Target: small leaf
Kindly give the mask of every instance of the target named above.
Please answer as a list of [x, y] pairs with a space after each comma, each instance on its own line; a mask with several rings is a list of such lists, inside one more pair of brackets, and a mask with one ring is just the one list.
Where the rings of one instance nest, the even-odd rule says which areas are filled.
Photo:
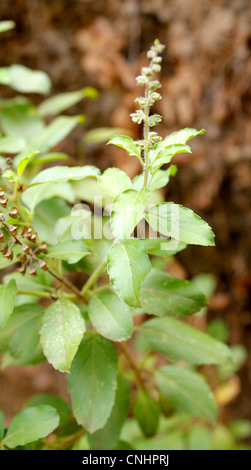
[[118, 371], [117, 364], [117, 356], [114, 344], [98, 335], [92, 335], [83, 339], [76, 355], [73, 361], [68, 379], [69, 389], [71, 395], [74, 415], [78, 423], [82, 425], [90, 434], [104, 426], [110, 415], [114, 404], [117, 385], [117, 375]]
[[41, 344], [45, 355], [50, 363], [57, 369], [61, 371], [68, 371], [85, 331], [85, 323], [81, 315], [79, 308], [73, 303], [67, 299], [59, 299], [46, 309], [42, 319], [41, 336]]
[[112, 232], [115, 238], [120, 239], [125, 239], [130, 237], [134, 229], [138, 223], [143, 217], [147, 201], [151, 193], [146, 188], [142, 188], [140, 192], [133, 189], [130, 189], [125, 191], [116, 197], [112, 206], [111, 217], [111, 224]]
[[155, 435], [158, 428], [160, 412], [160, 408], [157, 402], [146, 391], [140, 390], [137, 395], [135, 401], [133, 408], [133, 414], [135, 418], [136, 418], [143, 433], [146, 437], [150, 437]]
[[159, 153], [156, 157], [156, 159], [152, 160], [152, 156], [150, 152], [150, 174], [153, 175], [165, 164], [168, 164], [177, 153], [191, 153], [191, 149], [189, 146], [185, 145], [172, 145], [167, 147]]
[[91, 252], [90, 248], [81, 240], [70, 240], [58, 244], [54, 246], [49, 248], [47, 255], [52, 258], [60, 259], [66, 261], [70, 264], [76, 263], [86, 256], [90, 254]]
[[131, 188], [132, 184], [131, 180], [127, 174], [123, 171], [117, 168], [107, 168], [102, 175], [98, 176], [97, 180], [99, 185], [104, 191], [112, 196], [116, 197], [117, 196], [124, 191]]
[[18, 446], [24, 445], [42, 438], [51, 433], [59, 424], [59, 416], [55, 408], [47, 405], [40, 405], [40, 406], [28, 408], [23, 410], [16, 415], [11, 422], [7, 432], [7, 434], [3, 442], [4, 445], [12, 449]]
[[7, 324], [10, 318], [14, 308], [16, 295], [17, 293], [17, 286], [15, 280], [11, 279], [7, 285], [2, 284], [1, 286], [0, 284], [0, 327], [5, 327]]
[[6, 136], [4, 137], [0, 137], [0, 152], [3, 153], [8, 153], [13, 154], [23, 150], [26, 144], [25, 140], [21, 137], [11, 136]]
[[168, 169], [164, 170], [158, 169], [152, 177], [149, 186], [149, 190], [153, 191], [161, 188], [167, 185], [170, 179], [170, 176], [175, 176], [178, 170], [176, 165], [171, 165]]
[[17, 172], [19, 177], [21, 177], [23, 173], [30, 161], [32, 157], [38, 153], [40, 152], [37, 150], [32, 150], [34, 151], [30, 151], [20, 160], [19, 161], [17, 168]]
[[79, 180], [83, 179], [87, 177], [94, 177], [101, 173], [99, 169], [93, 166], [87, 166], [79, 167], [57, 166], [52, 167], [46, 169], [42, 171], [30, 182], [29, 187], [34, 185], [53, 182], [53, 183], [64, 182], [74, 180]]
[[141, 306], [147, 312], [159, 316], [169, 315], [170, 316], [184, 316], [194, 314], [207, 304], [207, 299], [197, 286], [190, 281], [179, 279], [167, 273], [153, 269], [146, 277], [141, 286], [140, 299]]
[[187, 412], [193, 415], [209, 421], [215, 422], [217, 414], [217, 409], [212, 392], [203, 377], [197, 373], [185, 368], [170, 365], [159, 368], [156, 373], [157, 386], [164, 397], [168, 399], [178, 410]]
[[42, 102], [38, 107], [38, 111], [41, 116], [45, 116], [58, 114], [81, 101], [84, 98], [88, 97], [96, 99], [98, 95], [97, 91], [94, 88], [88, 87], [80, 90], [71, 92], [58, 94]]
[[142, 282], [151, 268], [151, 264], [142, 241], [138, 239], [127, 239], [113, 246], [108, 253], [107, 262], [108, 273], [112, 284], [117, 295], [129, 305], [136, 308], [140, 306], [139, 295]]
[[5, 67], [4, 70], [5, 73], [4, 80], [1, 80], [1, 69], [0, 72], [0, 83], [7, 85], [20, 92], [25, 93], [37, 93], [44, 94], [49, 92], [51, 87], [51, 82], [49, 76], [45, 72], [32, 70], [22, 65], [14, 64], [9, 67]]
[[209, 225], [191, 210], [180, 205], [169, 202], [170, 203], [164, 203], [153, 206], [145, 215], [146, 220], [155, 231], [159, 232], [163, 235], [172, 237], [176, 240], [189, 244], [209, 246], [214, 245], [214, 235]]
[[113, 136], [108, 142], [107, 145], [112, 144], [120, 147], [126, 150], [129, 156], [135, 156], [141, 159], [140, 154], [140, 149], [139, 147], [134, 141], [131, 137], [124, 135], [115, 135], [117, 136]]
[[131, 311], [128, 305], [122, 301], [113, 293], [109, 291], [101, 291], [96, 294], [92, 293], [88, 309], [89, 319], [97, 331], [103, 336], [113, 341], [124, 341], [130, 338], [133, 332], [133, 323]]
[[176, 319], [166, 317], [164, 318], [152, 319], [144, 323], [141, 327], [141, 331], [144, 337], [154, 350], [173, 360], [182, 360], [191, 364], [219, 364], [231, 361], [231, 352], [226, 345], [212, 338], [207, 334], [192, 327]]
[[150, 155], [151, 161], [153, 161], [162, 154], [162, 156], [165, 152], [165, 149], [173, 145], [185, 145], [187, 141], [200, 134], [202, 134], [206, 131], [202, 128], [199, 132], [195, 129], [190, 128], [186, 128], [181, 130], [180, 130], [169, 135], [163, 140], [162, 141], [157, 143], [150, 151]]
[[151, 238], [143, 240], [144, 242], [145, 247], [148, 253], [152, 255], [164, 257], [165, 256], [173, 256], [177, 253], [185, 249], [187, 245], [183, 242], [179, 242], [175, 248], [173, 246], [172, 240], [167, 239], [157, 237], [159, 238]]
[[90, 444], [92, 450], [109, 450], [114, 449], [117, 444], [119, 440], [120, 432], [123, 424], [127, 417], [129, 409], [130, 403], [130, 386], [123, 376], [118, 375], [118, 386], [115, 399], [115, 402], [110, 416], [104, 427], [92, 434], [88, 434], [88, 440]]

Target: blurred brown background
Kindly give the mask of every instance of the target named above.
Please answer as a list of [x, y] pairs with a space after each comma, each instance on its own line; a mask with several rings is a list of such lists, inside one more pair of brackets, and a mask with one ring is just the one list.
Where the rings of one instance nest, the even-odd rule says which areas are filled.
[[[53, 93], [75, 90], [87, 85], [96, 87], [101, 94], [97, 101], [86, 101], [71, 109], [72, 113], [86, 113], [88, 118], [85, 128], [78, 128], [59, 148], [75, 158], [81, 158], [81, 143], [85, 130], [102, 126], [113, 126], [131, 130], [136, 138], [138, 130], [128, 116], [134, 109], [134, 98], [143, 91], [135, 87], [135, 78], [145, 61], [145, 54], [156, 36], [166, 47], [161, 78], [163, 99], [158, 106], [158, 111], [164, 116], [159, 131], [163, 136], [182, 127], [206, 128], [206, 133], [192, 141], [193, 156], [180, 156], [174, 159], [180, 170], [165, 194], [168, 199], [188, 206], [208, 221], [216, 235], [216, 248], [190, 247], [179, 255], [173, 267], [174, 275], [190, 277], [202, 272], [213, 273], [217, 282], [217, 290], [210, 303], [209, 318], [225, 318], [230, 327], [230, 344], [244, 344], [250, 353], [251, 307], [251, 239], [250, 235], [251, 223], [251, 164], [251, 9], [250, 0], [32, 0], [0, 0], [0, 19], [16, 21], [16, 29], [7, 33], [1, 38], [0, 59], [1, 66], [18, 63], [46, 71], [52, 79]], [[7, 369], [1, 373], [0, 407], [5, 409], [8, 417], [18, 411], [27, 397], [34, 393], [56, 392], [66, 396], [64, 379], [47, 365], [27, 367], [22, 370]], [[104, 145], [93, 145], [87, 148], [86, 161], [103, 169], [112, 165], [119, 166], [133, 176], [139, 171], [138, 162], [126, 157], [125, 153]], [[231, 418], [251, 418], [250, 386], [251, 378], [251, 354], [240, 372], [241, 388], [226, 410]], [[11, 90], [2, 87], [2, 95], [11, 97]], [[41, 99], [34, 96], [35, 103]]]

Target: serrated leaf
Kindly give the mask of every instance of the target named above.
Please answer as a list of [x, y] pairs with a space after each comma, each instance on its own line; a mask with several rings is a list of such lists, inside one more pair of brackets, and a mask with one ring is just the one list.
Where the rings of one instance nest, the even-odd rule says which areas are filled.
[[146, 275], [151, 270], [151, 264], [148, 256], [145, 250], [143, 242], [138, 239], [127, 239], [113, 246], [110, 250], [107, 257], [107, 267], [110, 280], [117, 295], [129, 305], [136, 308], [140, 306], [139, 296], [141, 285]]
[[217, 409], [213, 394], [203, 377], [197, 373], [187, 369], [172, 365], [160, 367], [156, 373], [157, 386], [164, 397], [170, 401], [178, 410], [187, 412], [195, 416], [197, 416], [208, 421], [215, 422], [217, 415]]
[[219, 364], [231, 361], [231, 352], [226, 345], [210, 337], [209, 335], [173, 318], [166, 317], [164, 318], [152, 319], [144, 323], [141, 327], [141, 331], [144, 337], [154, 350], [173, 360], [181, 360], [191, 364]]
[[121, 429], [124, 422], [126, 420], [129, 409], [130, 403], [130, 385], [122, 375], [118, 375], [118, 387], [116, 393], [115, 402], [110, 416], [104, 427], [92, 434], [88, 434], [88, 440], [90, 444], [92, 450], [109, 450], [114, 449], [117, 444], [118, 443]]
[[137, 395], [134, 403], [133, 410], [133, 414], [135, 418], [136, 418], [143, 433], [146, 437], [150, 437], [155, 435], [158, 428], [160, 412], [160, 408], [158, 404], [149, 393], [143, 390], [140, 390]]
[[109, 168], [104, 171], [104, 173], [97, 177], [98, 183], [103, 190], [107, 193], [114, 197], [118, 196], [119, 194], [128, 189], [131, 189], [132, 185], [131, 179], [129, 177], [126, 173], [118, 168]]
[[90, 87], [87, 87], [80, 90], [71, 92], [58, 94], [42, 102], [38, 107], [38, 111], [41, 116], [45, 116], [58, 114], [81, 101], [84, 98], [89, 97], [95, 99], [99, 95], [95, 89]]
[[91, 252], [90, 248], [81, 240], [70, 240], [58, 244], [49, 248], [48, 251], [47, 256], [53, 258], [60, 259], [66, 261], [70, 264], [76, 263], [86, 256], [90, 254]]
[[44, 94], [49, 92], [51, 87], [51, 82], [49, 76], [45, 72], [41, 71], [32, 70], [22, 65], [14, 64], [9, 67], [4, 67], [4, 77], [2, 80], [0, 68], [0, 83], [7, 85], [20, 92], [25, 93], [35, 93]]
[[140, 149], [139, 147], [134, 141], [131, 137], [124, 135], [115, 135], [117, 136], [113, 136], [108, 142], [107, 145], [112, 144], [120, 147], [126, 150], [129, 156], [135, 156], [140, 159]]
[[154, 238], [144, 239], [143, 241], [146, 249], [148, 253], [152, 255], [164, 257], [165, 256], [173, 256], [177, 253], [185, 249], [187, 245], [183, 242], [179, 242], [176, 247], [175, 249], [173, 246], [173, 242], [168, 239], [161, 238], [157, 237], [159, 238]]
[[166, 136], [166, 138], [156, 144], [155, 145], [149, 152], [151, 161], [152, 161], [156, 160], [154, 159], [160, 156], [164, 156], [165, 150], [168, 147], [178, 145], [185, 145], [187, 141], [200, 134], [202, 134], [206, 131], [202, 128], [199, 132], [195, 129], [191, 128], [185, 128]]
[[31, 442], [35, 441], [44, 437], [51, 433], [59, 424], [59, 416], [55, 408], [47, 405], [40, 405], [40, 406], [28, 408], [23, 410], [16, 415], [11, 422], [7, 432], [7, 434], [3, 442], [5, 446], [9, 447], [11, 449], [21, 445], [25, 445]]
[[107, 290], [108, 291], [101, 291], [97, 293], [93, 293], [90, 298], [90, 302], [88, 308], [89, 319], [97, 331], [103, 336], [113, 341], [124, 341], [130, 338], [133, 332], [133, 323], [131, 311], [128, 305], [121, 301], [117, 295]]
[[23, 150], [26, 144], [25, 140], [21, 137], [11, 136], [6, 136], [4, 137], [0, 137], [0, 152], [3, 153], [8, 153], [13, 154]]
[[142, 284], [140, 294], [140, 303], [145, 312], [159, 316], [185, 316], [194, 314], [207, 304], [207, 299], [197, 286], [190, 281], [179, 279], [167, 273], [153, 269], [145, 278]]
[[15, 280], [11, 279], [7, 285], [2, 284], [1, 286], [0, 284], [0, 327], [5, 327], [7, 324], [10, 318], [14, 308], [16, 295], [17, 293], [17, 286]]
[[79, 167], [57, 166], [52, 167], [44, 170], [39, 173], [30, 183], [28, 187], [39, 184], [48, 183], [53, 182], [51, 183], [67, 182], [65, 181], [79, 180], [83, 179], [87, 177], [93, 177], [97, 176], [101, 171], [96, 167], [87, 165], [88, 166]]
[[59, 197], [65, 200], [70, 203], [73, 203], [75, 199], [74, 193], [71, 184], [67, 182], [63, 183], [45, 183], [38, 186], [37, 185], [27, 188], [22, 194], [22, 200], [29, 209], [32, 215], [37, 205], [41, 202], [45, 200], [50, 199], [54, 197]]
[[40, 332], [43, 351], [49, 362], [57, 369], [61, 371], [69, 371], [71, 363], [75, 355], [82, 338], [85, 331], [85, 323], [81, 315], [79, 308], [73, 303], [67, 299], [59, 299], [46, 309], [42, 319], [42, 324]]
[[112, 343], [98, 335], [93, 335], [84, 338], [73, 361], [68, 379], [69, 389], [71, 395], [74, 415], [78, 423], [82, 425], [90, 434], [104, 426], [110, 415], [114, 404], [117, 385], [117, 375], [118, 371], [116, 350]]
[[176, 240], [189, 244], [212, 246], [214, 245], [214, 235], [210, 226], [191, 210], [180, 205], [169, 202], [168, 203], [164, 203], [153, 206], [145, 215], [147, 221], [154, 231], [160, 232], [163, 235], [172, 237]]
[[120, 239], [125, 239], [130, 237], [134, 229], [138, 223], [143, 217], [147, 201], [150, 195], [150, 191], [146, 188], [142, 188], [140, 192], [133, 189], [129, 189], [125, 191], [115, 198], [114, 202], [112, 206], [111, 217], [111, 226], [112, 232], [115, 238]]

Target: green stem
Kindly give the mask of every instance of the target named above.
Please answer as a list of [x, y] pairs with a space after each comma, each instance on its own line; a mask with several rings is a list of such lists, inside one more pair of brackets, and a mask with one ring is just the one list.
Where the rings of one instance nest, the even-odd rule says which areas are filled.
[[[148, 143], [149, 135], [149, 126], [148, 122], [149, 114], [149, 104], [147, 104], [145, 108], [144, 129], [144, 139], [145, 143], [144, 152], [144, 178], [143, 187], [147, 187], [148, 183], [149, 162], [149, 141]], [[148, 101], [149, 97], [149, 90], [150, 92], [149, 83], [149, 79], [147, 85], [146, 83], [145, 97]]]
[[102, 262], [96, 269], [89, 278], [83, 287], [81, 292], [81, 296], [84, 297], [90, 288], [95, 282], [98, 278], [101, 273], [107, 262], [106, 259], [102, 261]]

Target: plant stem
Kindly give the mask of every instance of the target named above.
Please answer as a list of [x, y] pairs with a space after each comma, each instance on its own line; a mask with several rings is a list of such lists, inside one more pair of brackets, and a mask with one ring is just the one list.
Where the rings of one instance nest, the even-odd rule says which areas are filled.
[[137, 365], [134, 361], [127, 349], [124, 343], [118, 342], [116, 344], [121, 351], [125, 357], [128, 363], [128, 364], [134, 372], [137, 384], [140, 389], [143, 390], [147, 391], [145, 384], [142, 379], [141, 376], [140, 370], [139, 370]]
[[[144, 139], [145, 143], [144, 152], [144, 178], [143, 187], [147, 187], [148, 183], [149, 160], [149, 144], [148, 140], [149, 128], [148, 120], [149, 116], [149, 104], [147, 104], [145, 108], [144, 129]], [[146, 85], [145, 96], [147, 100], [148, 103], [150, 87], [149, 86], [149, 79]]]
[[89, 278], [83, 287], [81, 292], [81, 296], [84, 297], [90, 288], [95, 282], [101, 273], [107, 262], [106, 259], [102, 261], [102, 262], [96, 269]]

